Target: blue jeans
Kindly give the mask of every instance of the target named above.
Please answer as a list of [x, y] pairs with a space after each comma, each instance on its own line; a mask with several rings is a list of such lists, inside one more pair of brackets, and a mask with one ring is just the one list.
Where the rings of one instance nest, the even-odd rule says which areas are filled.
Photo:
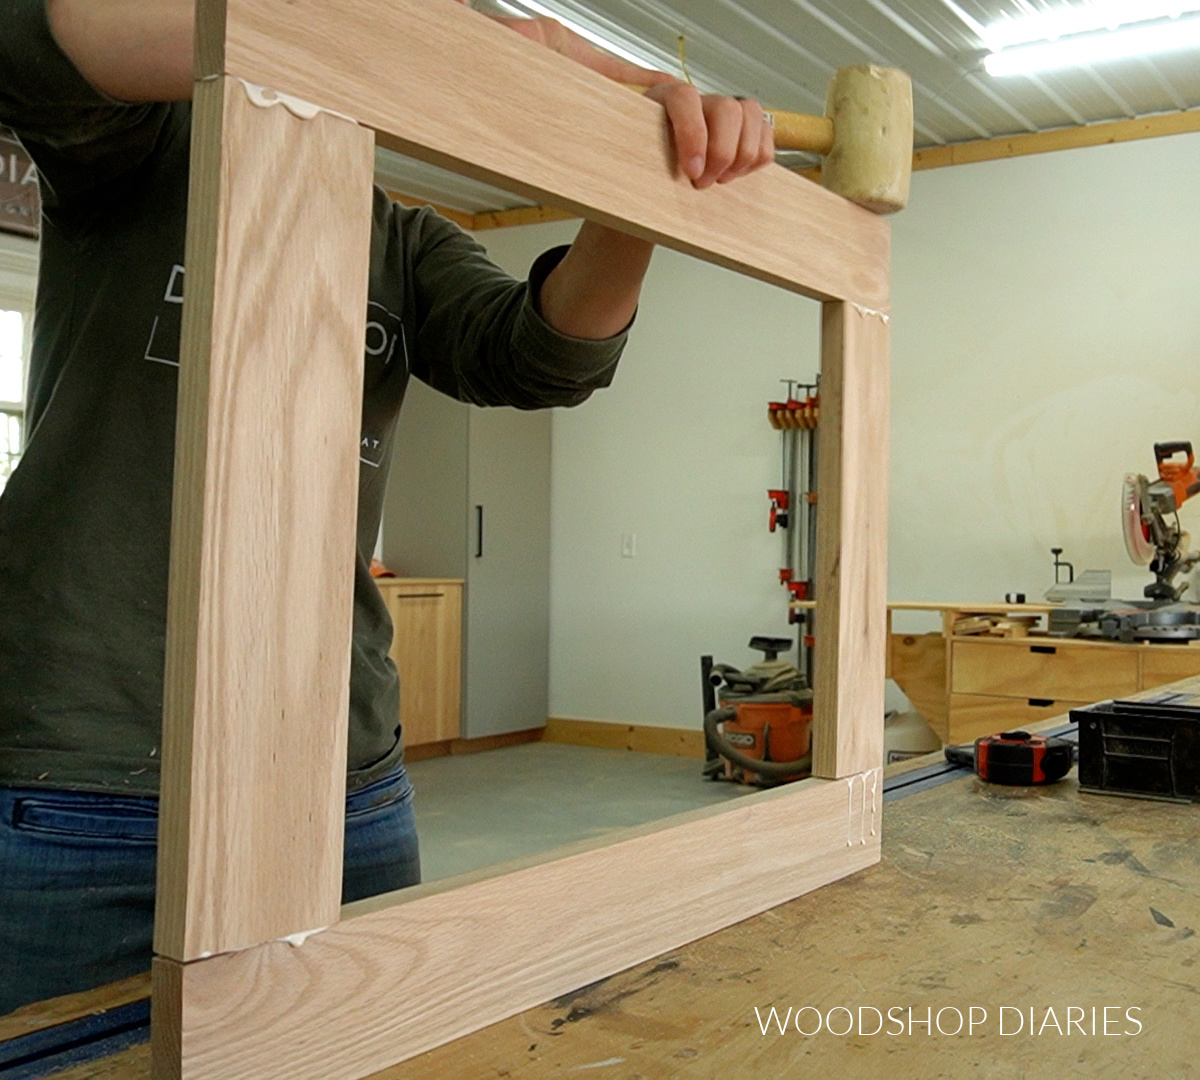
[[[84, 990], [148, 970], [152, 954], [158, 798], [0, 787], [0, 1016], [32, 1001]], [[343, 903], [419, 883], [420, 871], [411, 782], [402, 768], [347, 796], [342, 896]]]

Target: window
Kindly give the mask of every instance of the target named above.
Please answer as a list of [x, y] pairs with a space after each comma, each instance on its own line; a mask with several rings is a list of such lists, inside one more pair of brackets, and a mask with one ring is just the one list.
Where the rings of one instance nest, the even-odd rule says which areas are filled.
[[0, 490], [1, 492], [19, 459], [23, 436], [25, 363], [28, 319], [23, 311], [0, 308]]

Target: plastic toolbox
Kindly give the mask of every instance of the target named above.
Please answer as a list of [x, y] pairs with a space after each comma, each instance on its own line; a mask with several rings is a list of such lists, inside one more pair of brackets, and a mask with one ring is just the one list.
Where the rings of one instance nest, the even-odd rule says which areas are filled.
[[1200, 801], [1200, 695], [1167, 692], [1142, 700], [1114, 700], [1071, 710], [1070, 719], [1077, 725], [1079, 737], [1078, 777], [1081, 790], [1185, 802]]

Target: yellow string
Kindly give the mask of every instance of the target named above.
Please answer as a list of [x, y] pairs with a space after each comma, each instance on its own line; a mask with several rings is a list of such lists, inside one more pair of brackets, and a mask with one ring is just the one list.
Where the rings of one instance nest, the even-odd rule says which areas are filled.
[[685, 38], [683, 34], [679, 34], [677, 39], [679, 60], [681, 68], [684, 78], [690, 85], [694, 85], [686, 66], [686, 53]]

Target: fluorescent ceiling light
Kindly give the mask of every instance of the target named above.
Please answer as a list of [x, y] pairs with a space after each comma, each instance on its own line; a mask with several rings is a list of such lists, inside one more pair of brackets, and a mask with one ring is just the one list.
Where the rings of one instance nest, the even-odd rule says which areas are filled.
[[[637, 66], [654, 68], [657, 62], [645, 56], [639, 55], [556, 11], [537, 0], [515, 0], [516, 5], [523, 9], [520, 14], [534, 13], [554, 19], [570, 30], [597, 46]], [[514, 4], [504, 2], [503, 6], [515, 11]]]
[[1145, 56], [1200, 46], [1200, 15], [1186, 18], [1168, 18], [1149, 23], [1139, 23], [1110, 31], [1081, 34], [1060, 39], [1013, 46], [990, 54], [984, 61], [985, 70], [992, 76], [1006, 76], [1089, 64], [1135, 56]]
[[1083, 3], [1035, 12], [1021, 17], [1006, 17], [982, 29], [984, 45], [992, 51], [1035, 42], [1049, 42], [1074, 35], [1107, 30], [1111, 31], [1130, 24], [1145, 23], [1200, 11], [1200, 3], [1183, 0], [1093, 0]]

